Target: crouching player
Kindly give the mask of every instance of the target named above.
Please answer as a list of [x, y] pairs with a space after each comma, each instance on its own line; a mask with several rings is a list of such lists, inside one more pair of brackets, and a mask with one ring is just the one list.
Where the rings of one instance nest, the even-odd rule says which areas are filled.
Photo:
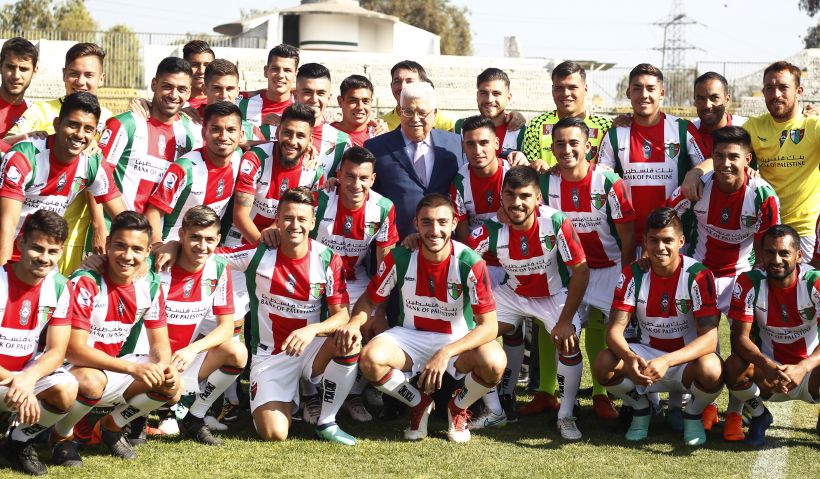
[[[0, 266], [0, 333], [4, 339], [0, 345], [0, 411], [15, 411], [19, 425], [11, 428], [0, 448], [0, 452], [16, 470], [33, 475], [45, 475], [47, 468], [39, 459], [31, 439], [60, 420], [73, 405], [77, 392], [77, 383], [73, 376], [61, 368], [70, 336], [71, 287], [56, 268], [61, 256], [68, 231], [66, 221], [59, 214], [46, 210], [38, 210], [29, 216], [15, 245], [20, 254], [19, 261]], [[39, 339], [45, 334], [45, 352], [38, 353]]]
[[[448, 438], [456, 443], [470, 440], [468, 407], [483, 396], [500, 381], [506, 362], [502, 348], [495, 340], [498, 328], [493, 297], [486, 265], [479, 255], [462, 244], [450, 239], [456, 228], [455, 212], [449, 198], [439, 194], [431, 194], [424, 197], [417, 206], [414, 220], [420, 239], [420, 248], [412, 252], [402, 247], [394, 248], [380, 265], [366, 292], [356, 303], [350, 323], [337, 334], [344, 344], [356, 344], [361, 336], [359, 329], [363, 326], [376, 306], [386, 301], [391, 291], [397, 289], [403, 306], [398, 325], [374, 337], [363, 350], [361, 372], [381, 391], [410, 406], [410, 426], [404, 433], [405, 439], [418, 440], [427, 436], [427, 421], [433, 406], [432, 393], [441, 387], [444, 374], [448, 373], [457, 379], [464, 377], [464, 384], [448, 405]], [[407, 380], [405, 372], [419, 373], [418, 388]]]
[[[811, 403], [820, 403], [820, 348], [818, 344], [818, 320], [820, 309], [820, 272], [803, 263], [799, 234], [789, 226], [777, 225], [766, 230], [761, 239], [762, 270], [756, 269], [741, 274], [734, 287], [729, 314], [732, 324], [732, 355], [726, 360], [726, 382], [733, 395], [746, 402], [752, 414], [746, 443], [761, 448], [765, 443], [765, 432], [774, 419], [761, 400], [776, 401], [800, 400]], [[750, 338], [754, 328], [759, 339], [758, 345]]]
[[[627, 440], [640, 441], [646, 438], [651, 418], [651, 410], [647, 393], [667, 391], [693, 395], [684, 408], [684, 440], [687, 445], [698, 446], [707, 442], [701, 416], [704, 408], [719, 396], [722, 385], [722, 361], [716, 353], [720, 313], [717, 309], [714, 276], [705, 266], [688, 257], [678, 254], [685, 241], [680, 220], [671, 208], [657, 208], [647, 218], [644, 243], [651, 267], [645, 273], [638, 264], [625, 267], [616, 286], [607, 333], [607, 348], [597, 355], [594, 366], [595, 374], [608, 391], [617, 396], [634, 409], [632, 421], [626, 435]], [[627, 343], [623, 333], [632, 314], [637, 316], [641, 343]]]
[[[73, 300], [71, 336], [66, 356], [71, 365], [71, 372], [79, 383], [78, 399], [67, 415], [55, 424], [51, 440], [59, 443], [53, 456], [55, 464], [73, 467], [82, 466], [82, 460], [71, 438], [74, 425], [96, 406], [114, 406], [113, 411], [98, 421], [93, 431], [117, 458], [134, 459], [137, 455], [121, 430], [124, 426], [169, 402], [176, 402], [179, 398], [180, 378], [176, 368], [170, 365], [171, 358], [163, 295], [158, 276], [152, 273], [140, 276], [150, 253], [151, 226], [145, 217], [132, 211], [124, 211], [114, 218], [106, 244], [106, 258], [103, 274], [81, 269], [71, 275], [75, 293]], [[146, 329], [150, 355], [133, 354], [142, 328]]]

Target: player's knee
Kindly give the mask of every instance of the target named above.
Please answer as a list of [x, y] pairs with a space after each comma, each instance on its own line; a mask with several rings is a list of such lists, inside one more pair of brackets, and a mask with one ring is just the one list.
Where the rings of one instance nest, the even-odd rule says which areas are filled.
[[68, 411], [73, 406], [77, 396], [78, 390], [78, 385], [76, 381], [71, 381], [52, 386], [52, 387], [47, 390], [47, 394], [44, 399], [52, 406], [62, 411]]
[[89, 368], [76, 368], [71, 371], [77, 381], [78, 389], [78, 393], [89, 398], [97, 398], [101, 397], [107, 384], [107, 376], [101, 371]]
[[725, 360], [724, 367], [724, 371], [725, 381], [728, 387], [732, 388], [743, 383], [748, 375], [749, 365], [745, 360], [734, 354], [732, 354]]
[[592, 372], [600, 383], [604, 384], [610, 381], [616, 364], [617, 364], [617, 357], [609, 349], [605, 349], [597, 354], [596, 356], [592, 361]]
[[496, 384], [500, 382], [503, 376], [507, 360], [506, 356], [502, 348], [498, 346], [498, 343], [492, 342], [493, 347], [484, 348], [480, 357], [479, 369], [479, 373], [482, 379], [487, 383]]
[[230, 341], [230, 345], [228, 348], [227, 353], [226, 364], [244, 368], [247, 363], [248, 357], [248, 351], [244, 344], [237, 341]]
[[289, 428], [287, 424], [278, 424], [278, 421], [260, 421], [254, 420], [259, 437], [264, 441], [278, 442], [285, 441], [288, 437]]
[[379, 348], [378, 345], [371, 343], [362, 350], [359, 360], [359, 367], [361, 372], [368, 380], [373, 381], [379, 379], [377, 376], [387, 363], [387, 358], [386, 353]]
[[695, 362], [696, 370], [698, 377], [698, 381], [705, 386], [713, 386], [722, 383], [723, 373], [723, 361], [715, 354], [709, 354], [698, 358]]

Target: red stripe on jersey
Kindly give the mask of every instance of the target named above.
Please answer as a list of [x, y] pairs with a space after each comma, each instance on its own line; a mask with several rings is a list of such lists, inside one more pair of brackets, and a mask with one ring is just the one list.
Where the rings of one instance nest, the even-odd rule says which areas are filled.
[[635, 185], [630, 187], [630, 193], [635, 211], [635, 221], [634, 225], [635, 233], [635, 240], [636, 244], [643, 244], [644, 227], [647, 219], [652, 210], [661, 206], [665, 203], [666, 197], [666, 187], [662, 185], [652, 186], [641, 186]]
[[156, 182], [141, 178], [139, 182], [134, 200], [134, 210], [142, 214], [144, 212], [147, 202], [157, 187], [157, 183]]
[[274, 350], [272, 354], [276, 354], [280, 353], [284, 342], [293, 331], [305, 327], [307, 324], [307, 320], [302, 318], [288, 318], [269, 313], [269, 318], [271, 321], [271, 325], [274, 342]]
[[502, 184], [504, 174], [502, 162], [504, 160], [498, 159], [499, 164], [496, 171], [492, 176], [484, 178], [476, 175], [470, 171], [470, 180], [473, 203], [477, 214], [496, 213], [501, 207], [500, 201]]
[[[7, 273], [8, 285], [8, 301], [0, 327], [7, 329], [34, 331], [45, 325], [40, 324], [39, 301], [42, 282], [32, 286], [22, 283], [16, 276], [10, 263], [4, 266]], [[0, 355], [0, 366], [10, 371], [21, 371], [27, 363], [34, 356], [35, 350], [31, 354], [22, 356]], [[15, 344], [9, 340], [5, 347], [11, 349]], [[36, 332], [27, 334], [37, 335]], [[49, 318], [43, 318], [46, 322]]]
[[[366, 205], [364, 202], [361, 207], [356, 210], [349, 210], [345, 208], [340, 197], [337, 204], [336, 216], [333, 225], [333, 234], [347, 238], [359, 240], [363, 240], [365, 231], [365, 215]], [[359, 258], [358, 256], [343, 256], [342, 260], [344, 264], [345, 276], [348, 279], [355, 279], [355, 268]]]
[[[778, 288], [769, 283], [768, 303], [769, 307], [766, 319], [767, 326], [778, 328], [789, 328], [802, 325], [802, 321], [797, 308], [797, 287], [800, 281], [794, 281], [791, 286], [784, 288]], [[801, 337], [792, 343], [782, 343], [771, 341], [774, 360], [782, 364], [796, 364], [809, 356], [805, 340]]]
[[417, 316], [414, 316], [414, 325], [417, 330], [441, 333], [448, 334], [452, 334], [452, 326], [450, 322], [442, 320]]
[[172, 353], [189, 345], [197, 327], [196, 324], [183, 325], [171, 324], [167, 324], [168, 334], [171, 350]]
[[234, 176], [232, 163], [229, 161], [227, 165], [220, 167], [213, 164], [208, 157], [207, 150], [203, 149], [203, 157], [205, 161], [208, 176], [204, 204], [209, 205], [220, 202], [231, 196], [234, 190]]
[[147, 154], [158, 158], [162, 158], [171, 163], [175, 161], [177, 152], [176, 136], [173, 123], [165, 124], [151, 117], [147, 121]]
[[[540, 239], [538, 235], [539, 229], [537, 220], [530, 229], [524, 233], [509, 227], [509, 251], [510, 259], [515, 260], [521, 260], [531, 258], [535, 258], [542, 255], [543, 251]], [[542, 297], [549, 294], [549, 289], [546, 274], [541, 273], [526, 275], [515, 275], [519, 281], [519, 285], [515, 290], [516, 294], [528, 297]], [[526, 244], [527, 252], [526, 256], [522, 251], [522, 247]], [[551, 238], [552, 243], [556, 245], [556, 238]]]
[[[746, 300], [747, 296], [754, 293], [754, 287], [752, 282], [746, 274], [740, 274], [737, 278], [734, 288], [727, 317], [732, 320], [750, 323], [754, 322], [753, 308], [747, 308]], [[739, 290], [739, 294], [735, 293]]]
[[[136, 292], [133, 283], [128, 285], [118, 285], [106, 278], [106, 282], [108, 286], [108, 308], [106, 316], [106, 320], [118, 321], [124, 324], [135, 324], [137, 308], [136, 301]], [[107, 344], [99, 342], [95, 342], [94, 348], [104, 352], [110, 356], [115, 357], [119, 354], [122, 347], [122, 343]]]
[[682, 267], [683, 261], [681, 261], [673, 276], [667, 277], [658, 276], [654, 272], [650, 272], [651, 278], [649, 293], [647, 298], [646, 311], [646, 315], [650, 317], [661, 318], [677, 317], [677, 312], [675, 302], [675, 294]]
[[351, 142], [354, 146], [363, 146], [364, 142], [373, 137], [371, 134], [371, 129], [369, 126], [364, 129], [360, 131], [348, 131], [342, 128], [341, 122], [334, 122], [330, 125], [338, 130], [348, 134], [349, 138]]
[[502, 124], [496, 126], [495, 128], [497, 139], [498, 137], [499, 146], [496, 151], [496, 155], [500, 155], [503, 149], [503, 145], [507, 132], [507, 122], [503, 122]]
[[[416, 295], [422, 297], [434, 297], [443, 302], [448, 302], [447, 291], [449, 264], [451, 257], [449, 256], [443, 261], [437, 264], [426, 260], [420, 252], [417, 256], [418, 260], [417, 272]], [[451, 252], [453, 247], [451, 242]]]
[[276, 262], [273, 272], [270, 291], [271, 294], [303, 301], [309, 300], [310, 288], [309, 274], [310, 254], [306, 254], [303, 258], [297, 259], [292, 259], [288, 258], [280, 252], [277, 256]]
[[14, 125], [21, 115], [26, 111], [28, 104], [24, 99], [18, 104], [8, 103], [0, 96], [0, 137], [5, 137], [7, 133]]
[[600, 240], [600, 236], [599, 233], [594, 231], [585, 233], [575, 231], [583, 247], [586, 259], [590, 268], [603, 268], [615, 265], [615, 263], [609, 259]]
[[560, 210], [565, 212], [567, 211], [588, 212], [592, 212], [591, 197], [591, 182], [593, 170], [591, 167], [586, 176], [582, 179], [578, 181], [572, 181], [562, 178], [560, 185], [561, 206]]
[[298, 186], [301, 178], [302, 170], [302, 159], [300, 158], [297, 164], [293, 168], [287, 169], [281, 166], [279, 159], [278, 148], [278, 143], [277, 143], [272, 156], [269, 160], [272, 168], [270, 187], [265, 197], [269, 199], [279, 199], [281, 194], [290, 189]]
[[[716, 184], [712, 189], [707, 212], [707, 224], [728, 230], [740, 230], [742, 208], [746, 190], [746, 185], [736, 192], [727, 194], [720, 191]], [[740, 259], [739, 245], [727, 243], [714, 238], [709, 235], [706, 239], [706, 253], [702, 263], [713, 271], [715, 275], [720, 276], [734, 275], [736, 271], [736, 266]]]
[[665, 115], [661, 112], [661, 117], [658, 123], [652, 126], [646, 127], [639, 125], [633, 120], [630, 130], [630, 156], [629, 160], [634, 163], [665, 163], [664, 139]]

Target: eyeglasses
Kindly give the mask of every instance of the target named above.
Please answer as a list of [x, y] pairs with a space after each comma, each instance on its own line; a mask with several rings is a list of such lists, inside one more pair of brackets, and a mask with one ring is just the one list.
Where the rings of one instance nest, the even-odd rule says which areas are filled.
[[432, 113], [436, 110], [422, 111], [424, 110], [416, 110], [409, 108], [399, 109], [401, 116], [408, 118], [413, 118], [417, 116], [423, 119], [428, 117]]

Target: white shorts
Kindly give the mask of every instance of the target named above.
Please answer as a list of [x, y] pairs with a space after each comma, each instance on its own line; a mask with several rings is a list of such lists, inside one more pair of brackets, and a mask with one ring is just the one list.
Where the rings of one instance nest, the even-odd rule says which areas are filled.
[[787, 394], [775, 393], [769, 398], [764, 401], [778, 402], [782, 402], [794, 400], [800, 400], [811, 404], [820, 403], [820, 401], [814, 399], [809, 390], [809, 382], [811, 375], [811, 371], [809, 371], [798, 386], [791, 390]]
[[[443, 347], [456, 341], [463, 336], [418, 330], [397, 326], [395, 326], [380, 334], [375, 338], [386, 338], [392, 341], [406, 354], [410, 357], [412, 362], [411, 377], [419, 373], [434, 354]], [[466, 375], [457, 371], [454, 364], [459, 356], [454, 356], [449, 359], [446, 371], [457, 380], [462, 378]]]
[[[132, 375], [108, 371], [104, 371], [107, 378], [107, 383], [101, 398], [95, 407], [105, 407], [116, 406], [125, 402], [124, 394], [127, 389], [135, 380]], [[149, 355], [135, 354], [129, 354], [118, 358], [123, 360], [139, 364], [151, 363]]]
[[349, 312], [352, 313], [353, 308], [360, 297], [365, 293], [371, 279], [364, 275], [360, 275], [355, 279], [346, 281], [346, 286], [349, 299]]
[[[688, 363], [684, 363], [676, 366], [669, 367], [663, 378], [659, 381], [654, 383], [648, 387], [636, 385], [636, 389], [638, 393], [643, 394], [651, 392], [672, 392], [689, 393], [688, 388], [683, 385], [682, 380], [683, 372]], [[667, 354], [667, 352], [639, 343], [630, 343], [629, 347], [635, 354], [648, 361]]]
[[813, 254], [815, 250], [815, 244], [817, 239], [815, 235], [807, 235], [800, 238], [800, 247], [802, 251], [803, 259], [802, 257], [804, 263], [808, 263], [812, 260]]
[[203, 351], [198, 354], [185, 371], [180, 375], [183, 382], [183, 394], [190, 394], [192, 393], [197, 394], [201, 392], [201, 385], [199, 379], [199, 372], [202, 366], [208, 351]]
[[614, 291], [621, 273], [620, 263], [606, 268], [590, 268], [589, 281], [582, 304], [579, 308], [579, 314], [583, 324], [587, 323], [591, 308], [595, 308], [603, 313], [606, 319], [609, 317], [614, 295]]
[[[565, 305], [567, 294], [565, 290], [548, 297], [532, 298], [521, 296], [515, 293], [507, 286], [503, 285], [495, 289], [495, 296], [498, 322], [514, 325], [516, 329], [520, 326], [524, 318], [528, 317], [538, 319], [550, 333], [554, 328]], [[576, 313], [572, 320], [576, 333], [580, 335], [581, 325], [580, 316]]]
[[299, 379], [305, 379], [317, 385], [321, 376], [312, 377], [313, 364], [318, 353], [324, 343], [329, 338], [315, 338], [299, 357], [292, 357], [282, 352], [272, 356], [254, 355], [251, 362], [250, 379], [250, 399], [251, 413], [260, 406], [273, 401], [299, 404]]
[[734, 284], [736, 280], [736, 276], [726, 276], [724, 277], [715, 277], [717, 304], [718, 309], [724, 314], [728, 314], [728, 312], [732, 296]]
[[[56, 385], [64, 384], [77, 383], [75, 377], [71, 374], [64, 367], [60, 367], [52, 373], [39, 379], [34, 386], [34, 394], [38, 395]], [[11, 411], [5, 403], [5, 397], [8, 392], [8, 386], [0, 386], [0, 411]], [[30, 361], [24, 369], [29, 367], [32, 365], [33, 361]], [[11, 373], [14, 375], [18, 374], [23, 371], [16, 371]]]

